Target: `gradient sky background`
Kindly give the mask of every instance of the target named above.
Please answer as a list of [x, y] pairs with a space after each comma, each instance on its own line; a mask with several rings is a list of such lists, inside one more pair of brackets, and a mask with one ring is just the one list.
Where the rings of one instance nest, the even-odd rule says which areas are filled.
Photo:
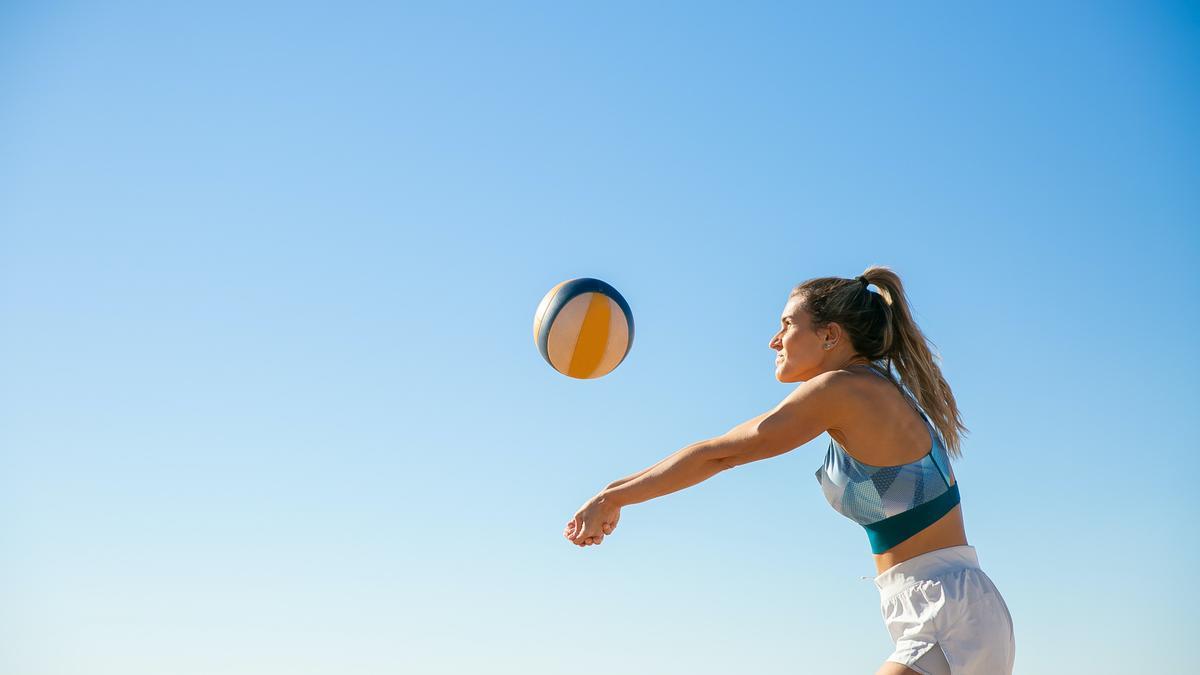
[[[937, 345], [971, 432], [958, 471], [969, 538], [1015, 615], [1019, 673], [1185, 673], [1195, 668], [1198, 488], [1197, 264], [1200, 260], [1200, 10], [1192, 3], [914, 3], [813, 8], [791, 3], [615, 3], [587, 7], [438, 3], [436, 8], [280, 3], [8, 3], [0, 7], [0, 673], [19, 675], [584, 674], [871, 673], [889, 653], [865, 533], [827, 507], [813, 476], [828, 438], [624, 511], [619, 529], [599, 547], [576, 548], [560, 535], [572, 513], [603, 486], [770, 408], [791, 389], [774, 381], [770, 340], [790, 287], [804, 279], [890, 265], [904, 278], [920, 324]], [[634, 349], [616, 373], [597, 381], [572, 381], [547, 367], [530, 339], [534, 307], [554, 283], [583, 275], [606, 279], [626, 295], [638, 323]]]

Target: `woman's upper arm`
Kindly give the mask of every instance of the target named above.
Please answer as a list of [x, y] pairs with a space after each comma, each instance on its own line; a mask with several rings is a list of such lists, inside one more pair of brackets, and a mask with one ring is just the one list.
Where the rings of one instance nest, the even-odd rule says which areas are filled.
[[799, 385], [773, 409], [738, 425], [725, 434], [712, 440], [713, 458], [729, 468], [777, 456], [803, 445], [831, 427], [835, 427], [845, 407], [846, 389], [843, 374], [829, 371]]

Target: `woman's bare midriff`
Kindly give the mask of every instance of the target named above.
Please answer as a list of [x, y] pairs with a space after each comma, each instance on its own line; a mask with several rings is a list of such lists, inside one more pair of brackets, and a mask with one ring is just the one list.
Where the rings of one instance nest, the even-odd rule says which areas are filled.
[[934, 550], [967, 544], [964, 525], [960, 505], [956, 505], [953, 509], [933, 524], [887, 551], [874, 556], [877, 573], [881, 573], [887, 569], [912, 558]]

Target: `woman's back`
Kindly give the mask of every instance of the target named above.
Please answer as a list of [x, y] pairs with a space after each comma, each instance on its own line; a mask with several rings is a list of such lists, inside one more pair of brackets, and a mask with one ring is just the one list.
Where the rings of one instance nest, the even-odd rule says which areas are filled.
[[828, 434], [857, 461], [874, 466], [895, 466], [917, 461], [930, 452], [930, 428], [913, 402], [903, 394], [895, 382], [873, 366], [855, 365], [843, 369], [855, 374], [854, 385], [847, 388], [854, 419], [844, 425], [844, 429], [830, 428]]
[[967, 544], [956, 482], [945, 448], [913, 400], [889, 377], [872, 366], [861, 365], [843, 369], [854, 376], [848, 385], [849, 415], [842, 427], [827, 430], [833, 440], [824, 465], [816, 472], [827, 497], [836, 510], [865, 526], [869, 532], [878, 571], [934, 549]]

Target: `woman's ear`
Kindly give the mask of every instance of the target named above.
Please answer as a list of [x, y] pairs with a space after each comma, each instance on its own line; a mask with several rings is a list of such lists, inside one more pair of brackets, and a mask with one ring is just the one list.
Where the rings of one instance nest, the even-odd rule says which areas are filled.
[[830, 322], [822, 331], [822, 338], [824, 343], [839, 344], [840, 340], [844, 337], [845, 332], [837, 322]]

